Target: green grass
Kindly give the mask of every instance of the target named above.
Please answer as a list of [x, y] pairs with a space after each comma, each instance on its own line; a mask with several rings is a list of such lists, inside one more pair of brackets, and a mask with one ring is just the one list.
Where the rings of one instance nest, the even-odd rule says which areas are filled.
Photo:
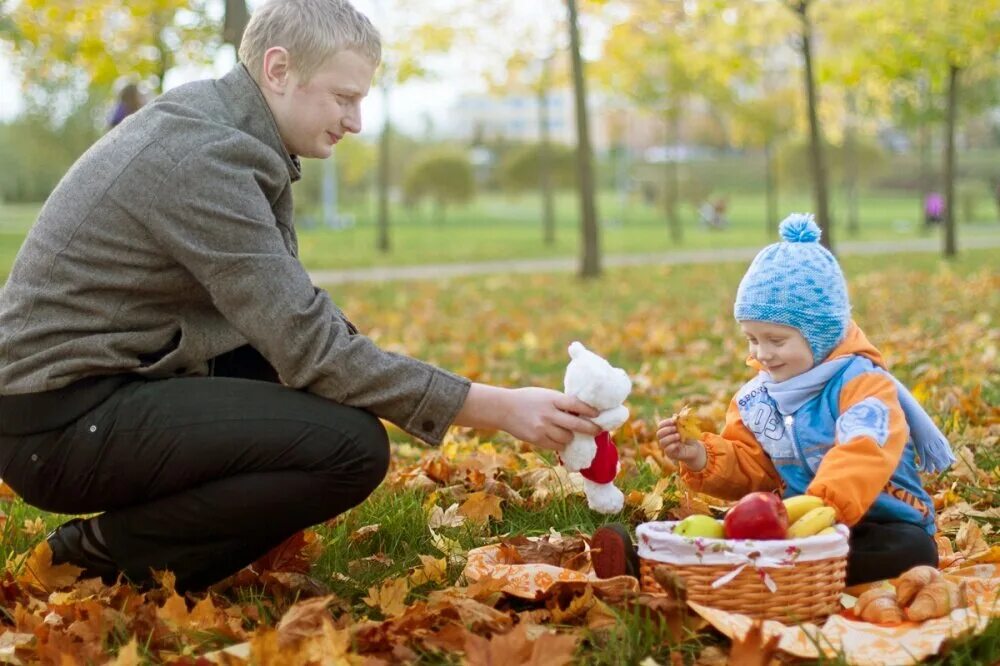
[[[557, 228], [555, 245], [547, 247], [542, 240], [540, 203], [536, 195], [519, 196], [481, 195], [471, 205], [447, 211], [445, 220], [436, 219], [429, 207], [416, 211], [394, 206], [391, 217], [391, 250], [384, 254], [376, 250], [375, 207], [370, 203], [348, 209], [358, 220], [355, 226], [341, 230], [299, 227], [300, 255], [308, 269], [321, 269], [575, 256], [579, 253], [578, 201], [571, 193], [561, 192], [557, 198]], [[680, 208], [685, 233], [680, 245], [671, 240], [663, 210], [632, 200], [624, 203], [612, 192], [602, 192], [599, 197], [599, 215], [602, 221], [602, 252], [616, 254], [733, 247], [755, 247], [776, 239], [776, 222], [766, 225], [763, 194], [732, 194], [729, 208], [731, 227], [723, 231], [704, 230], [693, 207], [684, 203]], [[888, 240], [920, 237], [919, 208], [912, 196], [881, 192], [862, 195], [860, 233], [852, 237], [847, 234], [844, 211], [833, 208], [835, 240]], [[26, 231], [37, 215], [38, 205], [0, 205], [0, 266], [10, 266]], [[783, 213], [813, 209], [808, 193], [781, 196], [778, 209]], [[992, 224], [988, 215], [973, 224], [960, 225], [959, 243], [964, 234], [1000, 233], [1000, 224]]]
[[[723, 401], [735, 390], [742, 350], [729, 314], [734, 290], [744, 269], [743, 263], [706, 266], [613, 269], [602, 280], [582, 282], [569, 275], [478, 277], [437, 283], [340, 285], [330, 290], [335, 301], [378, 341], [462, 373], [474, 361], [482, 380], [507, 385], [561, 385], [566, 340], [578, 337], [602, 349], [616, 362], [644, 378], [628, 401], [635, 418], [647, 422], [682, 400]], [[842, 262], [851, 287], [855, 314], [873, 340], [885, 350], [902, 380], [910, 382], [925, 376], [930, 365], [940, 368], [936, 384], [944, 391], [966, 391], [979, 383], [989, 404], [998, 404], [997, 377], [976, 375], [978, 354], [988, 354], [989, 334], [962, 333], [962, 345], [948, 341], [971, 324], [995, 333], [999, 308], [995, 251], [967, 251], [951, 264], [932, 254], [848, 257]], [[382, 487], [368, 500], [333, 523], [319, 528], [324, 550], [312, 573], [347, 603], [354, 617], [380, 619], [380, 614], [362, 601], [372, 585], [404, 574], [420, 563], [419, 555], [439, 556], [426, 525], [426, 493]], [[645, 614], [620, 608], [616, 631], [587, 633], [578, 653], [582, 664], [637, 663], [647, 656], [668, 664], [670, 650], [681, 651], [689, 664], [704, 647], [727, 642], [711, 632], [679, 638]], [[566, 534], [589, 532], [609, 519], [590, 511], [581, 497], [567, 497], [524, 508], [505, 503], [502, 521], [439, 530], [468, 550], [507, 535], [538, 535], [555, 528]], [[47, 530], [62, 520], [16, 501], [1, 507], [8, 517], [0, 532], [0, 558], [25, 551], [45, 533], [25, 534], [24, 522], [42, 516]], [[982, 636], [958, 643], [950, 653], [931, 663], [954, 665], [994, 663], [1000, 656], [1000, 624], [997, 620]], [[659, 480], [655, 471], [642, 464], [618, 481], [624, 491], [647, 491]], [[241, 602], [260, 607], [262, 617], [277, 620], [267, 598], [248, 593]], [[995, 449], [978, 448], [977, 461], [987, 470], [999, 459]], [[357, 543], [349, 537], [359, 528], [378, 523], [381, 529], [370, 538]], [[456, 664], [455, 654], [425, 653], [423, 663]], [[456, 499], [448, 489], [440, 489], [434, 503], [445, 508]], [[458, 582], [463, 564], [454, 561], [448, 567], [448, 583]], [[436, 587], [427, 584], [411, 591], [408, 601], [419, 600]], [[896, 339], [910, 329], [921, 333], [917, 341]], [[942, 393], [933, 404], [938, 411], [952, 398]], [[665, 331], [677, 335], [677, 340], [655, 341]], [[393, 429], [397, 444], [410, 438]], [[635, 524], [641, 516], [627, 513], [624, 519]], [[528, 332], [539, 339], [529, 343]], [[846, 663], [829, 659], [818, 663]]]

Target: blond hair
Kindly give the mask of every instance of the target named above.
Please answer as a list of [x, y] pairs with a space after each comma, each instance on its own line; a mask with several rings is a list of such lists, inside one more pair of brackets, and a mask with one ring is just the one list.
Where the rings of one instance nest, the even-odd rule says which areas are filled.
[[292, 68], [306, 81], [330, 57], [343, 50], [353, 50], [378, 65], [381, 59], [381, 40], [378, 32], [369, 19], [346, 0], [268, 0], [254, 11], [244, 32], [239, 50], [239, 58], [254, 78], [259, 80], [265, 52], [270, 48], [280, 46], [288, 50]]

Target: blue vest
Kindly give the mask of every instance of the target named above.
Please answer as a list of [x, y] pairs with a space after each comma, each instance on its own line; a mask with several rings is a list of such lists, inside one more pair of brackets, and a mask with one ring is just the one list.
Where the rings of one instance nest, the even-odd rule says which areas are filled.
[[[741, 388], [735, 399], [743, 422], [770, 457], [784, 484], [784, 498], [804, 494], [825, 455], [834, 445], [841, 390], [844, 385], [858, 375], [873, 372], [890, 374], [866, 358], [856, 355], [842, 370], [831, 378], [816, 395], [803, 404], [795, 413], [783, 414], [768, 393], [759, 375]], [[916, 454], [912, 439], [908, 439], [900, 461], [890, 480], [862, 519], [877, 522], [908, 522], [921, 526], [932, 536], [936, 530], [933, 502], [921, 482], [915, 463]], [[881, 403], [875, 397], [867, 399]]]

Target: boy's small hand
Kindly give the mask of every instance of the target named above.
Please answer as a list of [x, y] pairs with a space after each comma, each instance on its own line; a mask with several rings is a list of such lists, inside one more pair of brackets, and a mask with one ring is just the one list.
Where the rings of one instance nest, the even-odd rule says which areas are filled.
[[675, 416], [658, 422], [657, 439], [665, 455], [672, 460], [682, 462], [694, 471], [699, 471], [704, 468], [707, 461], [707, 455], [703, 444], [696, 440], [683, 440], [678, 430]]

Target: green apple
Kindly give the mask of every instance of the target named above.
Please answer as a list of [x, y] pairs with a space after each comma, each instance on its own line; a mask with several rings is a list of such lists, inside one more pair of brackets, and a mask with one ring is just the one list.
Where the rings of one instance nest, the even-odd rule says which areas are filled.
[[722, 522], [707, 515], [695, 514], [687, 517], [680, 521], [674, 528], [674, 533], [678, 535], [690, 537], [724, 538], [724, 528]]

